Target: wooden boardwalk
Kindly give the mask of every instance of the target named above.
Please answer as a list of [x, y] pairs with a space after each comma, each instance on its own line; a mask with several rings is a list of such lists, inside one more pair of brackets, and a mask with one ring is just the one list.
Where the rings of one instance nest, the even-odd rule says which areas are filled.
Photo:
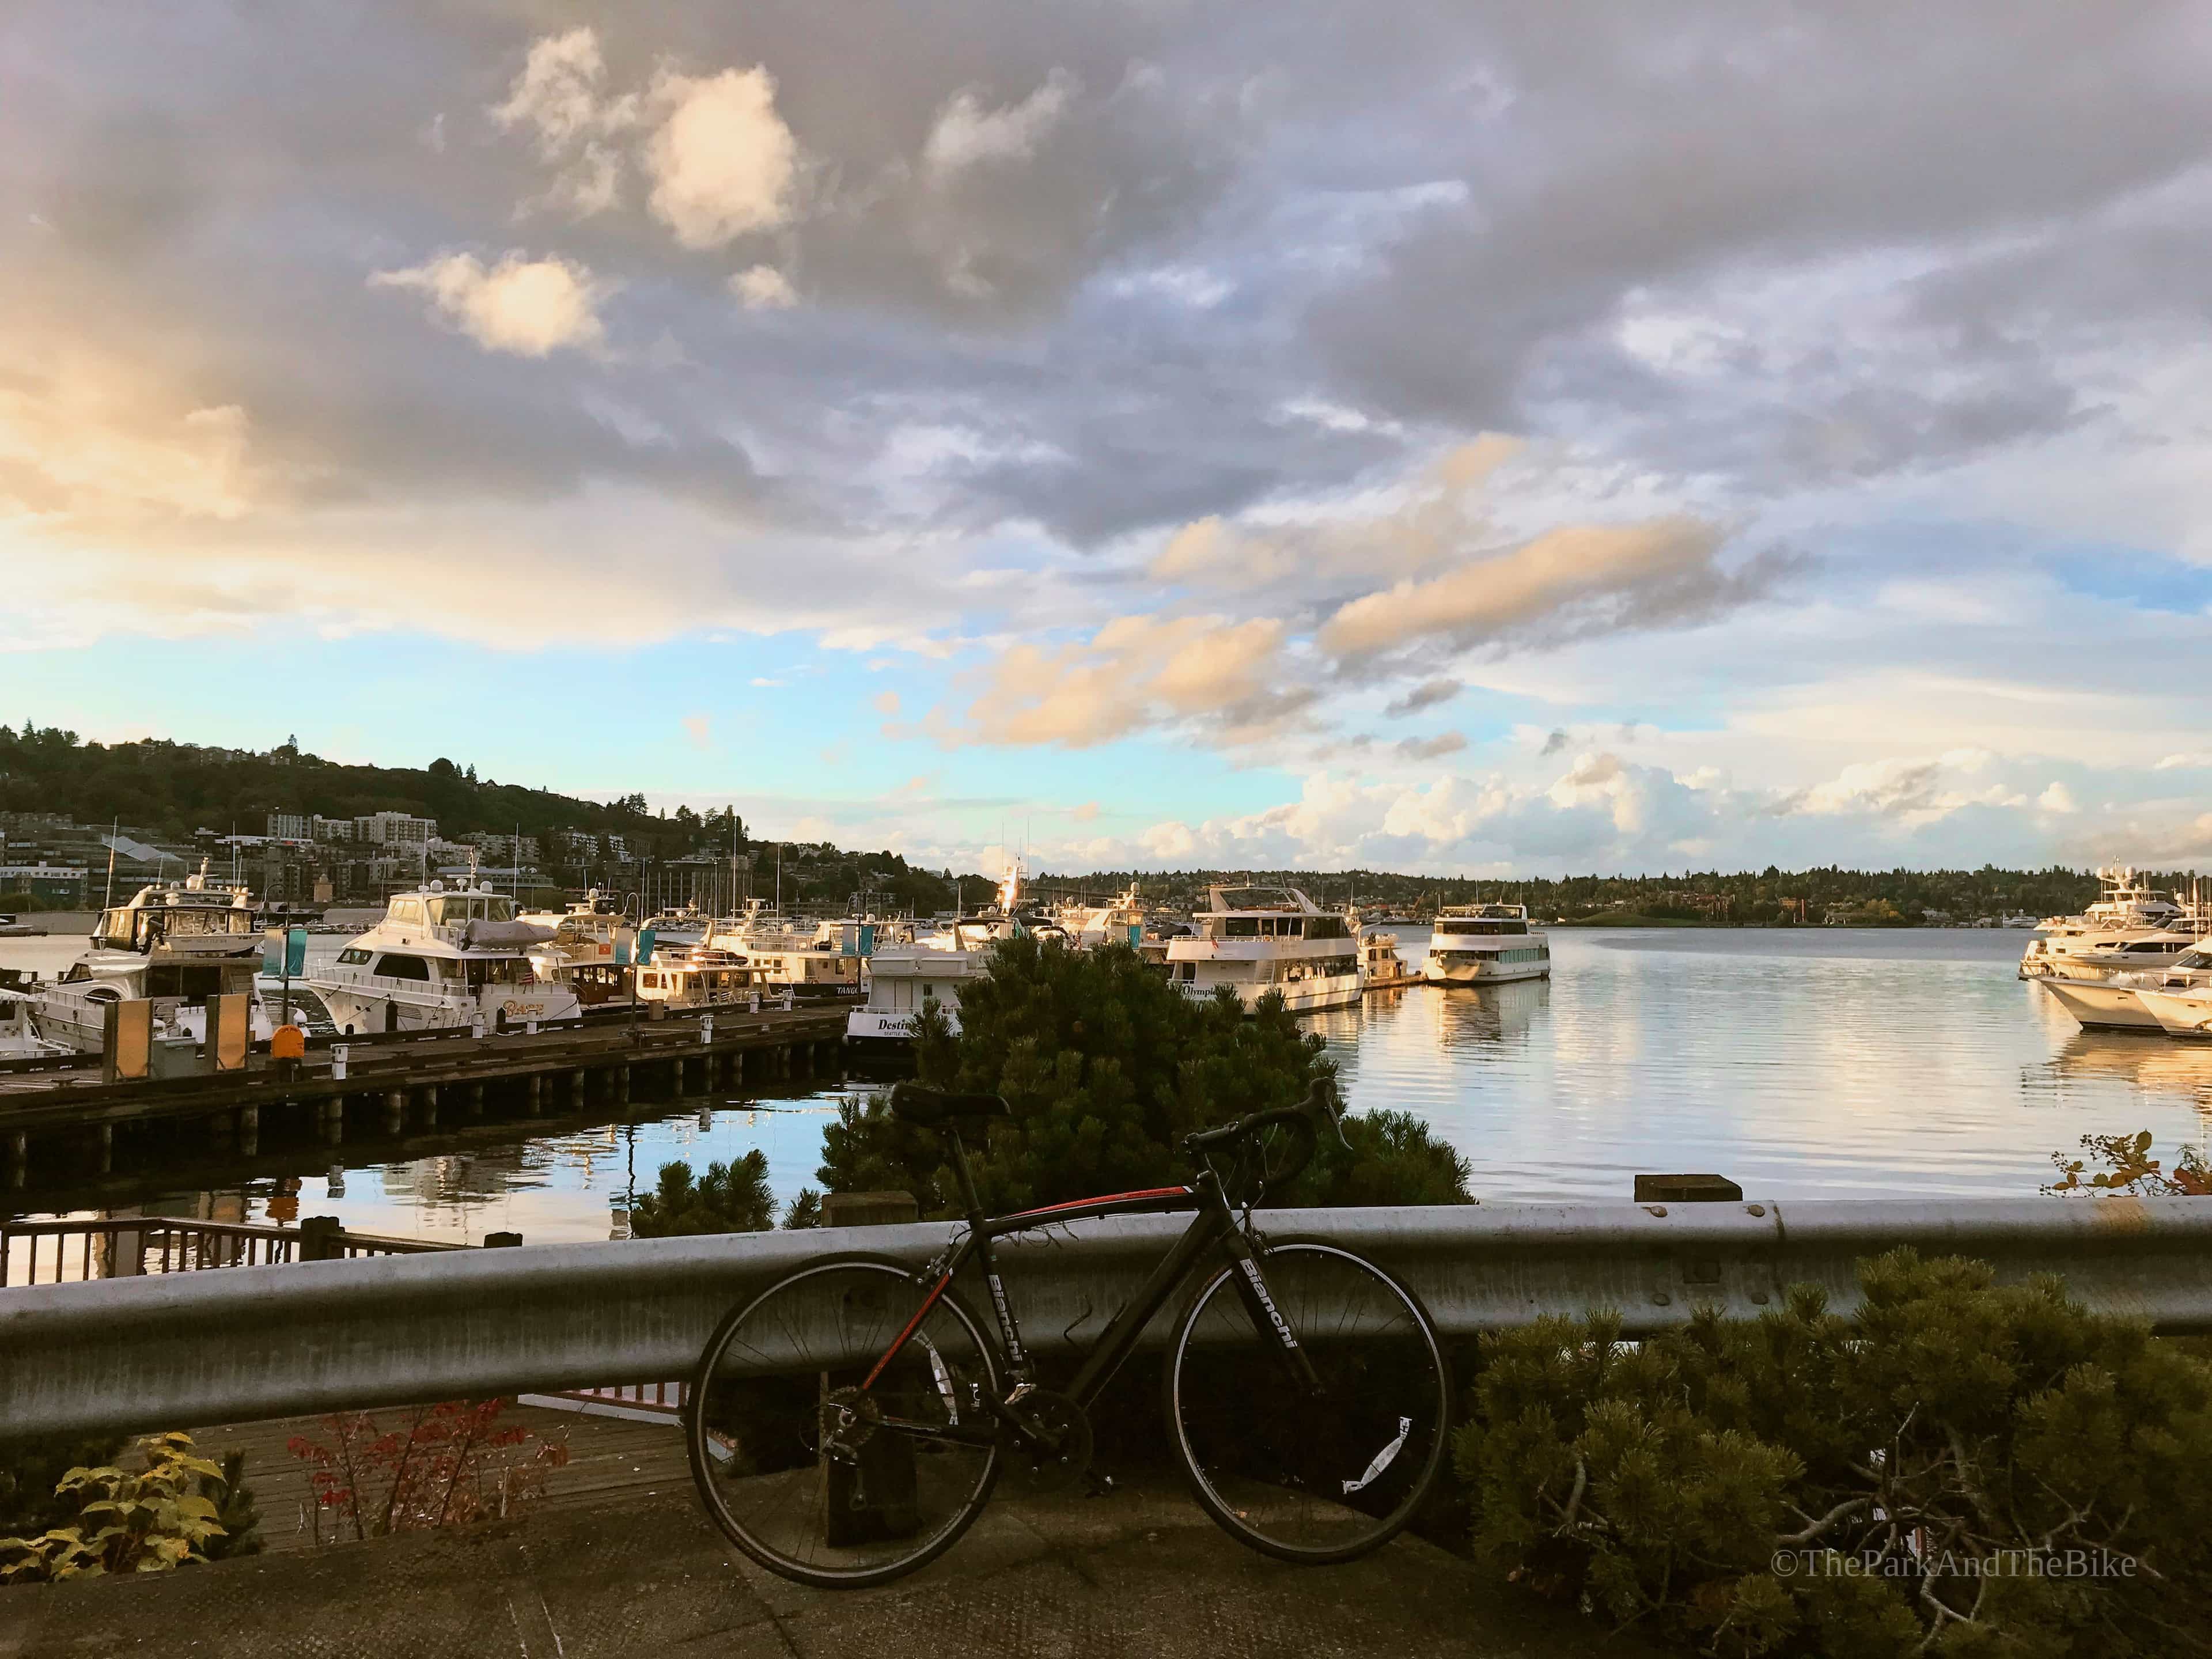
[[[549, 1475], [544, 1496], [532, 1504], [533, 1513], [580, 1509], [628, 1498], [662, 1497], [672, 1504], [696, 1504], [679, 1428], [674, 1420], [642, 1422], [539, 1407], [509, 1404], [497, 1420], [501, 1428], [522, 1426], [541, 1441], [565, 1441], [570, 1461]], [[270, 1553], [316, 1548], [309, 1463], [291, 1455], [287, 1445], [295, 1436], [329, 1443], [333, 1437], [324, 1418], [310, 1417], [191, 1429], [200, 1455], [218, 1461], [231, 1449], [246, 1452], [245, 1479], [257, 1502], [264, 1549]], [[413, 1414], [412, 1408], [381, 1408], [370, 1413], [380, 1429], [404, 1431]], [[326, 1510], [322, 1518], [323, 1544], [350, 1540], [335, 1537], [333, 1516]]]

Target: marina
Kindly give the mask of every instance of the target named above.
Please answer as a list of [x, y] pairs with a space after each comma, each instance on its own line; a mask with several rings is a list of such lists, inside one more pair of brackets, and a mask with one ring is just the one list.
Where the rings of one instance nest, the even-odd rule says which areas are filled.
[[[1554, 976], [1493, 987], [1383, 989], [1307, 1020], [1340, 1066], [1352, 1109], [1406, 1110], [1432, 1124], [1470, 1160], [1476, 1194], [1486, 1200], [1618, 1200], [1640, 1170], [1715, 1169], [1764, 1197], [2027, 1196], [2053, 1176], [2050, 1158], [2087, 1133], [2153, 1133], [2160, 1156], [2203, 1142], [2212, 1119], [2212, 1044], [2081, 1030], [2040, 988], [2015, 979], [2016, 944], [2001, 932], [1567, 929], [1553, 935]], [[142, 1131], [118, 1130], [112, 1168], [101, 1174], [92, 1131], [34, 1139], [27, 1182], [8, 1206], [29, 1214], [147, 1212], [246, 1222], [331, 1213], [363, 1233], [466, 1243], [510, 1229], [533, 1241], [605, 1239], [665, 1161], [732, 1162], [760, 1149], [780, 1202], [819, 1182], [822, 1136], [839, 1109], [885, 1086], [852, 1045], [833, 1060], [846, 1010], [791, 1014], [820, 1023], [824, 1039], [787, 1073], [764, 1057], [709, 1085], [696, 1063], [676, 1096], [667, 1067], [636, 1062], [627, 1101], [611, 1079], [615, 1040], [579, 1104], [550, 1070], [533, 1117], [525, 1082], [494, 1087], [474, 1115], [465, 1085], [442, 1085], [433, 1114], [414, 1096], [392, 1128], [384, 1089], [358, 1085], [334, 1144], [312, 1119], [264, 1116], [254, 1151], [186, 1111]], [[1418, 961], [1431, 941], [1418, 926], [1398, 927], [1403, 955]], [[470, 1042], [458, 1033], [403, 1042], [428, 1055]]]

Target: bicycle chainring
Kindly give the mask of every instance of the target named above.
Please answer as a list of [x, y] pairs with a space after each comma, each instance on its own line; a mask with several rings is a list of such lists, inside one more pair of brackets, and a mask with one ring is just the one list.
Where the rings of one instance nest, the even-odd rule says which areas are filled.
[[1093, 1432], [1086, 1413], [1069, 1396], [1052, 1390], [1034, 1389], [1011, 1409], [1030, 1429], [1050, 1443], [1050, 1449], [1035, 1446], [1018, 1437], [1010, 1437], [1009, 1472], [1024, 1491], [1042, 1495], [1073, 1490], [1089, 1468], [1093, 1451]]
[[881, 1407], [876, 1397], [852, 1386], [834, 1390], [823, 1397], [819, 1409], [819, 1430], [822, 1450], [839, 1461], [852, 1462], [860, 1449], [873, 1436], [881, 1419]]

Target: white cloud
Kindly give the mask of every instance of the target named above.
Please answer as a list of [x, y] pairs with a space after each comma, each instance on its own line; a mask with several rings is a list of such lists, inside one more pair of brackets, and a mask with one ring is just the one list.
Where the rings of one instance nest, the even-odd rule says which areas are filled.
[[798, 304], [798, 295], [783, 272], [770, 265], [760, 263], [732, 274], [728, 284], [732, 293], [747, 309], [780, 309], [791, 307]]
[[1125, 616], [1109, 622], [1089, 640], [1053, 648], [1023, 641], [1003, 650], [983, 671], [985, 689], [967, 710], [964, 727], [940, 720], [933, 734], [944, 742], [1091, 747], [1160, 724], [1189, 724], [1229, 743], [1247, 741], [1278, 730], [1310, 701], [1311, 693], [1284, 687], [1278, 662], [1286, 633], [1282, 622], [1265, 617], [1239, 622], [1218, 616], [1163, 617]]
[[2212, 752], [2178, 752], [2166, 755], [2158, 761], [2154, 769], [2160, 770], [2189, 769], [2212, 769]]
[[624, 161], [612, 140], [637, 124], [640, 103], [634, 94], [610, 98], [605, 92], [606, 72], [597, 35], [590, 27], [580, 27], [559, 35], [547, 35], [534, 42], [505, 102], [491, 108], [491, 118], [501, 128], [527, 127], [533, 134], [539, 157], [559, 170], [543, 204], [565, 210], [581, 219], [612, 208], [619, 201]]
[[595, 346], [604, 337], [596, 307], [610, 289], [584, 266], [556, 256], [532, 261], [519, 251], [508, 252], [489, 270], [474, 254], [448, 253], [412, 268], [373, 274], [369, 285], [414, 290], [428, 295], [439, 313], [486, 349], [540, 358], [558, 349]]
[[643, 164], [652, 182], [649, 207], [686, 248], [702, 249], [722, 246], [739, 235], [780, 228], [793, 217], [799, 161], [798, 143], [775, 108], [775, 81], [763, 66], [696, 78], [665, 69], [655, 77], [649, 101], [663, 116], [644, 148]]
[[2079, 809], [2072, 793], [2063, 781], [2054, 781], [2037, 797], [2036, 805], [2042, 811], [2056, 814], [2072, 814]]
[[942, 176], [981, 164], [1009, 162], [1027, 158], [1062, 118], [1078, 88], [1073, 77], [1056, 67], [1034, 92], [1017, 104], [988, 109], [974, 89], [964, 89], [948, 100], [939, 111], [923, 147], [923, 162], [932, 173]]
[[1568, 526], [1547, 532], [1510, 552], [1473, 559], [1430, 580], [1407, 580], [1346, 604], [1322, 629], [1318, 639], [1327, 650], [1351, 659], [1368, 658], [1428, 638], [1443, 639], [1460, 647], [1490, 643], [1535, 626], [1557, 626], [1578, 610], [1611, 627], [1668, 619], [1702, 611], [1725, 594], [1731, 583], [1714, 562], [1721, 541], [1716, 526], [1684, 517], [1638, 524]]

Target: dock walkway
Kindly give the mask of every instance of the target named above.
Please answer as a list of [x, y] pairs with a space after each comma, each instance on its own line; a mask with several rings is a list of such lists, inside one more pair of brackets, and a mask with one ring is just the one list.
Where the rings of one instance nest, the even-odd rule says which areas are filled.
[[70, 1163], [110, 1169], [117, 1129], [199, 1121], [250, 1158], [265, 1127], [293, 1128], [334, 1146], [344, 1140], [349, 1115], [378, 1124], [387, 1135], [439, 1121], [440, 1112], [477, 1118], [489, 1110], [534, 1115], [550, 1108], [582, 1107], [592, 1093], [617, 1103], [629, 1100], [634, 1071], [644, 1071], [668, 1094], [679, 1097], [694, 1087], [739, 1087], [832, 1072], [842, 1052], [847, 1008], [800, 1006], [793, 1009], [717, 1010], [710, 1038], [696, 1014], [476, 1036], [465, 1030], [351, 1040], [344, 1077], [337, 1077], [330, 1048], [313, 1048], [295, 1077], [281, 1077], [258, 1054], [247, 1070], [160, 1080], [105, 1082], [97, 1068], [0, 1069], [0, 1145], [10, 1187], [24, 1187], [35, 1146], [42, 1142]]

